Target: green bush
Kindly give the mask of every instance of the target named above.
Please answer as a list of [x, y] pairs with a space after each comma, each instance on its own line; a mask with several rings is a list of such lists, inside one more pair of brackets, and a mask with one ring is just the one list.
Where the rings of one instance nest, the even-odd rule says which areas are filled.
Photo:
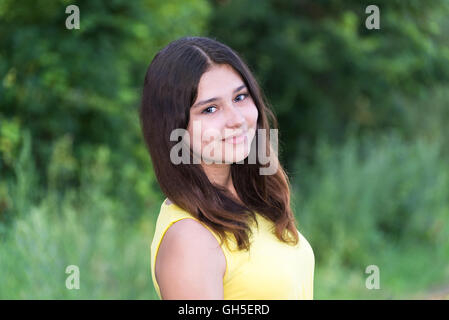
[[[25, 218], [18, 218], [8, 236], [2, 240], [0, 248], [0, 299], [152, 299], [156, 298], [151, 281], [149, 252], [150, 248], [151, 233], [144, 229], [145, 224], [125, 224], [111, 214], [105, 215], [75, 203], [79, 201], [73, 193], [71, 198], [68, 194], [60, 212], [51, 212], [51, 207], [44, 203], [34, 207]], [[69, 265], [77, 265], [80, 271], [80, 290], [70, 290], [66, 289], [66, 280], [69, 275], [64, 272]]]
[[[30, 139], [26, 138], [21, 151], [21, 156], [15, 168], [16, 180], [9, 181], [7, 191], [11, 198], [12, 207], [9, 212], [14, 215], [14, 219], [4, 219], [0, 224], [0, 299], [153, 299], [157, 297], [152, 286], [150, 268], [150, 246], [154, 225], [154, 221], [159, 209], [156, 205], [146, 208], [140, 219], [129, 221], [126, 208], [132, 207], [131, 199], [125, 203], [107, 193], [111, 169], [107, 163], [108, 155], [107, 149], [99, 149], [94, 160], [84, 162], [80, 169], [83, 173], [81, 188], [58, 189], [59, 181], [66, 177], [67, 167], [59, 165], [57, 158], [69, 155], [70, 148], [63, 147], [65, 142], [53, 149], [61, 154], [52, 158], [53, 162], [49, 164], [49, 171], [51, 186], [41, 198], [30, 197], [38, 185], [34, 179], [35, 173], [30, 156]], [[80, 290], [70, 290], [66, 289], [66, 268], [70, 265], [77, 265], [80, 271]]]
[[130, 219], [138, 219], [143, 212], [144, 205], [151, 205], [158, 200], [154, 195], [157, 188], [148, 153], [141, 135], [138, 111], [145, 72], [155, 53], [171, 41], [181, 36], [202, 34], [211, 7], [206, 0], [174, 1], [155, 0], [77, 1], [80, 12], [80, 30], [68, 30], [65, 25], [67, 1], [59, 0], [51, 2], [40, 0], [20, 5], [10, 0], [3, 0], [0, 4], [0, 217], [11, 209], [11, 203], [5, 199], [6, 188], [3, 184], [13, 176], [13, 166], [25, 128], [29, 130], [33, 146], [31, 158], [36, 168], [39, 180], [39, 190], [56, 189], [61, 190], [82, 185], [82, 161], [94, 162], [102, 161], [108, 164], [110, 172], [99, 172], [107, 195], [131, 205], [125, 209]]
[[302, 163], [297, 170], [298, 176], [295, 186], [297, 191], [296, 204], [300, 225], [311, 238], [315, 248], [318, 261], [325, 264], [334, 256], [346, 266], [351, 267], [367, 264], [378, 251], [386, 247], [400, 245], [412, 247], [416, 245], [424, 245], [430, 248], [448, 244], [449, 198], [449, 170], [447, 157], [442, 157], [441, 141], [427, 141], [420, 139], [410, 142], [404, 141], [399, 134], [394, 132], [378, 137], [367, 135], [361, 139], [350, 138], [342, 148], [333, 148], [325, 139], [319, 143], [316, 153], [316, 164], [313, 168]]
[[[443, 151], [443, 141], [420, 138], [413, 141], [407, 141], [396, 132], [380, 136], [368, 135], [361, 138], [350, 137], [341, 148], [333, 145], [326, 139], [321, 139], [315, 153], [315, 164], [311, 165], [304, 161], [299, 161], [295, 170], [296, 178], [293, 182], [293, 203], [299, 223], [299, 229], [312, 245], [315, 255], [315, 299], [403, 299], [426, 298], [431, 287], [447, 286], [449, 277], [449, 177], [448, 156]], [[365, 272], [366, 266], [377, 265], [380, 271], [380, 290], [368, 290], [364, 284], [368, 276]]]
[[318, 138], [324, 134], [334, 143], [343, 142], [348, 124], [356, 125], [362, 131], [382, 130], [393, 127], [402, 127], [410, 110], [409, 105], [398, 102], [398, 97], [406, 97], [411, 100], [439, 85], [447, 85], [449, 80], [449, 49], [447, 40], [449, 3], [445, 0], [427, 1], [378, 0], [375, 4], [380, 8], [380, 30], [368, 30], [365, 25], [366, 7], [374, 3], [367, 0], [346, 1], [288, 0], [259, 0], [257, 6], [250, 0], [236, 0], [224, 1], [214, 0], [215, 7], [209, 20], [209, 34], [228, 44], [242, 54], [260, 80], [270, 102], [276, 111], [283, 134], [284, 156], [287, 167], [291, 168], [297, 155], [308, 156]]

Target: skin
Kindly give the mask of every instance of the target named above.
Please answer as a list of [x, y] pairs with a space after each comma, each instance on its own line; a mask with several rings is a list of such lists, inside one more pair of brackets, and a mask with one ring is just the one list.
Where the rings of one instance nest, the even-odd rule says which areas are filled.
[[[190, 119], [187, 129], [194, 154], [202, 156], [202, 166], [210, 181], [226, 187], [238, 198], [233, 185], [230, 173], [230, 164], [244, 159], [248, 156], [251, 143], [254, 137], [257, 126], [258, 110], [246, 87], [234, 92], [235, 88], [240, 88], [244, 83], [239, 74], [231, 67], [227, 65], [216, 65], [202, 76], [199, 83], [197, 99], [190, 110]], [[221, 140], [223, 138], [246, 132], [246, 139], [244, 143], [234, 144]], [[200, 124], [201, 130], [201, 137], [194, 136], [194, 124]], [[202, 105], [198, 104], [216, 96], [219, 100]], [[213, 161], [222, 163], [208, 163]], [[217, 136], [210, 135], [215, 132]], [[197, 146], [202, 146], [199, 150]]]
[[[258, 110], [246, 87], [234, 91], [245, 83], [238, 73], [231, 67], [227, 65], [213, 65], [200, 79], [197, 98], [190, 110], [190, 120], [187, 128], [193, 152], [201, 159], [201, 165], [211, 182], [225, 187], [239, 200], [232, 181], [230, 170], [230, 164], [245, 159], [249, 153], [249, 148], [254, 137], [257, 126]], [[217, 240], [205, 226], [192, 219], [182, 219], [171, 226], [164, 235], [157, 256], [155, 270], [156, 278], [161, 291], [162, 299], [197, 299], [201, 300], [214, 299], [223, 299], [223, 279], [226, 268], [226, 260], [223, 252]], [[222, 139], [235, 135], [244, 134], [246, 138], [243, 143], [233, 144]], [[195, 124], [201, 124], [201, 135], [194, 135]], [[213, 98], [218, 100], [201, 105], [198, 103]], [[167, 198], [167, 204], [171, 203]], [[228, 151], [231, 147], [232, 153]]]

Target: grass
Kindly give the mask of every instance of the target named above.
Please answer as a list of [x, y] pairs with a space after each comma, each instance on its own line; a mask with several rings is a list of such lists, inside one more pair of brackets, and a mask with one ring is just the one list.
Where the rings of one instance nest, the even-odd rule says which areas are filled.
[[[299, 229], [312, 245], [316, 259], [314, 299], [403, 299], [429, 296], [432, 291], [449, 286], [449, 173], [448, 162], [438, 141], [406, 141], [394, 135], [384, 138], [352, 139], [339, 149], [323, 142], [317, 150], [316, 162], [312, 168], [299, 162], [297, 172], [300, 178], [293, 183], [293, 205], [299, 221]], [[95, 180], [84, 179], [80, 188], [61, 191], [56, 187], [36, 197], [31, 194], [37, 187], [29, 154], [26, 149], [17, 163], [15, 180], [1, 186], [13, 207], [11, 218], [0, 220], [0, 299], [158, 299], [151, 281], [150, 262], [150, 247], [160, 203], [154, 200], [146, 205], [141, 217], [130, 219], [126, 214], [132, 204], [110, 195], [102, 183], [108, 184], [110, 180], [100, 178], [101, 172], [111, 172], [103, 168], [107, 163], [93, 163], [94, 170], [86, 170]], [[378, 265], [380, 273], [380, 289], [368, 290], [365, 285], [368, 275], [364, 272], [368, 265]], [[80, 289], [69, 290], [66, 286], [67, 275], [66, 268], [71, 265], [78, 265], [80, 274]], [[128, 188], [125, 181], [120, 190], [133, 190], [134, 182]], [[55, 186], [59, 185], [56, 174]]]
[[[300, 163], [296, 170], [300, 179], [294, 182], [295, 191], [294, 204], [301, 231], [308, 239], [314, 249], [316, 259], [315, 298], [322, 299], [402, 299], [425, 295], [425, 292], [438, 285], [449, 286], [449, 175], [448, 158], [439, 140], [418, 140], [407, 141], [393, 132], [385, 136], [350, 139], [340, 148], [334, 147], [323, 140], [317, 149], [316, 162], [313, 167]], [[379, 266], [381, 290], [368, 290], [365, 285], [366, 277], [365, 270], [368, 265]]]
[[[33, 208], [26, 216], [17, 219], [0, 246], [0, 299], [156, 299], [150, 276], [150, 243], [153, 231], [153, 222], [147, 219], [132, 223], [121, 221], [112, 215], [99, 215], [85, 207], [79, 208], [74, 202], [68, 200], [60, 212], [51, 212], [45, 203]], [[66, 280], [69, 276], [65, 269], [70, 265], [79, 266], [80, 288], [71, 290], [66, 288]]]
[[392, 246], [372, 255], [372, 264], [379, 266], [379, 289], [368, 289], [365, 284], [370, 274], [365, 273], [366, 266], [362, 265], [358, 268], [350, 268], [336, 264], [318, 265], [315, 274], [315, 299], [426, 299], [430, 297], [435, 288], [449, 287], [449, 253], [449, 247], [441, 247], [434, 250], [428, 247], [413, 246], [401, 248], [396, 248]]
[[[147, 192], [144, 200], [137, 204], [134, 197], [127, 197], [128, 192], [136, 194], [136, 188], [146, 184], [132, 182], [133, 178], [117, 187], [111, 186], [111, 170], [104, 148], [100, 148], [82, 163], [80, 188], [71, 188], [62, 184], [68, 171], [60, 159], [70, 158], [69, 148], [56, 148], [50, 164], [48, 174], [51, 182], [47, 190], [42, 190], [38, 184], [37, 173], [33, 165], [29, 135], [25, 134], [20, 154], [14, 163], [15, 179], [8, 181], [0, 181], [0, 200], [9, 210], [0, 213], [0, 299], [153, 299], [157, 297], [152, 285], [150, 274], [150, 244], [153, 232], [154, 220], [160, 203]], [[66, 274], [66, 268], [71, 265], [79, 266], [80, 289], [67, 290], [66, 281], [70, 274]], [[116, 197], [109, 192], [112, 188], [120, 191], [121, 197]], [[144, 206], [139, 217], [131, 215]], [[147, 182], [147, 177], [142, 175], [142, 182]]]

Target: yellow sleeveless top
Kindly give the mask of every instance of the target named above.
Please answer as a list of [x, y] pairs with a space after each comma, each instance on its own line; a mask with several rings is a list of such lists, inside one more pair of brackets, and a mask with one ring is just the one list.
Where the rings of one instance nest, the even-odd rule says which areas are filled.
[[[229, 237], [229, 249], [225, 242], [221, 245], [226, 261], [226, 268], [223, 280], [224, 300], [270, 300], [313, 299], [313, 291], [314, 269], [315, 262], [313, 250], [308, 242], [299, 232], [299, 243], [295, 246], [279, 241], [273, 231], [275, 224], [261, 215], [256, 213], [259, 229], [253, 222], [251, 227], [253, 234], [249, 236], [251, 245], [249, 251], [242, 250], [238, 252], [236, 242], [233, 236]], [[171, 225], [180, 220], [187, 218], [193, 219], [199, 222], [211, 232], [220, 244], [220, 237], [203, 223], [173, 203], [166, 205], [165, 200], [161, 206], [151, 246], [151, 269], [153, 284], [160, 299], [161, 297], [160, 290], [155, 277], [155, 261], [161, 241], [165, 233]]]

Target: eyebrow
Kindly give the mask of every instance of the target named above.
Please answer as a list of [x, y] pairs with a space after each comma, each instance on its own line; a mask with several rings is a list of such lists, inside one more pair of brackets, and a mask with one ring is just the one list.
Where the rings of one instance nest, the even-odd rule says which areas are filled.
[[[215, 101], [220, 100], [220, 98], [215, 97], [213, 98], [212, 98], [198, 102], [194, 105], [193, 104], [192, 109]], [[233, 93], [235, 93], [243, 89], [244, 88], [246, 88], [246, 85], [244, 84], [240, 86], [233, 90]]]

